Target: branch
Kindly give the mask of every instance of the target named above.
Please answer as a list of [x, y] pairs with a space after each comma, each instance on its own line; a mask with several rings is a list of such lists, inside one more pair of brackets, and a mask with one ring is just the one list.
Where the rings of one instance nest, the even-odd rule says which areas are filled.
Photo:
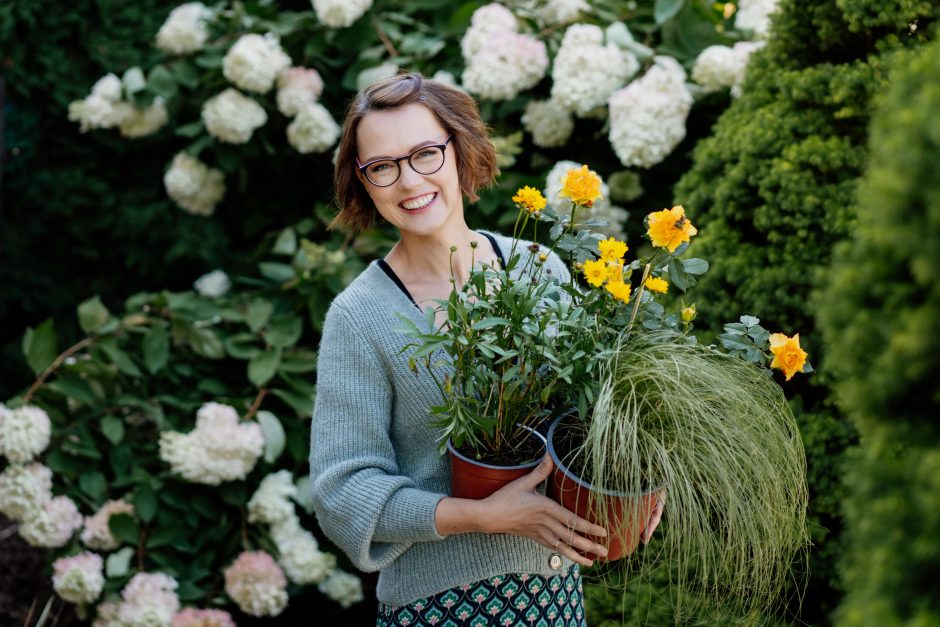
[[44, 383], [47, 378], [64, 363], [67, 358], [92, 344], [95, 339], [91, 337], [86, 337], [56, 357], [52, 364], [43, 371], [33, 384], [24, 397], [23, 402], [24, 405], [29, 403], [33, 396]]
[[375, 30], [390, 56], [394, 58], [400, 56], [398, 52], [395, 48], [392, 42], [382, 28], [374, 14], [370, 17]]
[[251, 419], [259, 409], [262, 402], [268, 391], [268, 389], [264, 387], [261, 387], [255, 399], [249, 409], [245, 415], [242, 420], [246, 421]]

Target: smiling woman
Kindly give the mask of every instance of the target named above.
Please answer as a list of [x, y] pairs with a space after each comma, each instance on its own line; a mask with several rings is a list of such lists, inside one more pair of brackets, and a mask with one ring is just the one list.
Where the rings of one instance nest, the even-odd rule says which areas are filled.
[[[566, 625], [585, 625], [578, 565], [592, 565], [591, 555], [605, 555], [605, 549], [585, 536], [604, 536], [606, 532], [536, 491], [553, 467], [547, 455], [535, 470], [480, 501], [451, 497], [448, 461], [438, 453], [438, 431], [432, 426], [428, 408], [440, 402], [440, 391], [429, 374], [412, 371], [402, 353], [410, 338], [394, 331], [403, 315], [426, 327], [430, 324], [422, 311], [461, 286], [476, 263], [499, 264], [511, 241], [500, 234], [471, 231], [464, 218], [464, 199], [477, 200], [477, 189], [490, 184], [498, 173], [495, 154], [474, 100], [464, 92], [410, 73], [386, 79], [359, 92], [348, 111], [336, 164], [337, 202], [341, 209], [331, 226], [357, 231], [373, 225], [377, 215], [396, 227], [401, 237], [386, 257], [369, 265], [332, 303], [325, 321], [319, 353], [317, 395], [312, 424], [310, 462], [313, 500], [321, 528], [361, 570], [379, 571], [377, 625], [422, 625], [477, 620], [483, 623], [517, 624], [544, 619]], [[545, 262], [556, 276], [568, 278], [566, 266], [552, 253]]]

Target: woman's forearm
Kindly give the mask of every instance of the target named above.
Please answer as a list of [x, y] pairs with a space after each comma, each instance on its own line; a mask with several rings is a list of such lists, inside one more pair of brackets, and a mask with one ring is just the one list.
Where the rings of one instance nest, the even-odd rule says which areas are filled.
[[481, 511], [480, 501], [450, 497], [446, 497], [439, 501], [435, 513], [435, 524], [439, 534], [445, 536], [462, 533], [481, 532], [487, 532], [488, 528], [485, 522], [485, 516]]

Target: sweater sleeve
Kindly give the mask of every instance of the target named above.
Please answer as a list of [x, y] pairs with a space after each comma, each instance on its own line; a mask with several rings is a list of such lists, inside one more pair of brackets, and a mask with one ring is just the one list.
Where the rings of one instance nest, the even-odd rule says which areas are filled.
[[325, 534], [345, 552], [357, 568], [364, 571], [382, 570], [416, 542], [440, 540], [434, 518], [437, 502], [445, 496], [417, 489], [411, 479], [399, 473], [390, 434], [394, 390], [379, 355], [372, 344], [365, 339], [346, 310], [334, 302], [327, 313], [320, 345], [318, 361], [317, 391], [311, 430], [310, 467], [313, 504], [319, 523]]

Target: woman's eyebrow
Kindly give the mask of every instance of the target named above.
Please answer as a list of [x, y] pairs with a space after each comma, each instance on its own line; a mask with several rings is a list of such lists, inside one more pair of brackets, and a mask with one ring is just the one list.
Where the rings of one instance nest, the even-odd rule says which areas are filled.
[[[410, 147], [405, 155], [400, 155], [402, 156], [409, 155], [417, 149], [423, 146], [430, 145], [438, 145], [442, 143], [435, 140], [426, 140]], [[389, 159], [396, 158], [389, 155], [379, 155], [362, 160], [362, 163], [367, 163], [378, 160]]]

